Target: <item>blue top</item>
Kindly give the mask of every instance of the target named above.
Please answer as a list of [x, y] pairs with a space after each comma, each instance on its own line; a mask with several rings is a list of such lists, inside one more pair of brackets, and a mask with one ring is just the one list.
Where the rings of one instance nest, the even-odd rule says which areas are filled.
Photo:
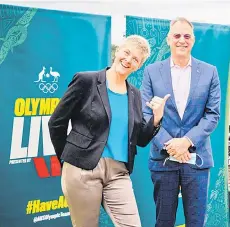
[[126, 94], [122, 94], [116, 93], [107, 88], [112, 117], [111, 118], [110, 129], [107, 143], [105, 147], [103, 152], [102, 157], [106, 157], [111, 158], [118, 161], [124, 162], [128, 162], [128, 96], [126, 92]]

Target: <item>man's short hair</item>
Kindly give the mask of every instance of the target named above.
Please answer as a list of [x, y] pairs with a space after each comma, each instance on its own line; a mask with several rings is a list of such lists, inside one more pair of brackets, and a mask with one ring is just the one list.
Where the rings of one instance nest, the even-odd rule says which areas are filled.
[[171, 20], [170, 24], [170, 28], [177, 22], [184, 22], [190, 25], [193, 30], [194, 28], [194, 27], [192, 23], [187, 19], [183, 17], [178, 17], [176, 18], [172, 20]]

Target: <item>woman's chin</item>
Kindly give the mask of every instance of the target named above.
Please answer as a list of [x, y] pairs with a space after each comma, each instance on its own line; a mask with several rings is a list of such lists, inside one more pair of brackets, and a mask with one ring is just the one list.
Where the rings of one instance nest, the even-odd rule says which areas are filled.
[[117, 74], [121, 76], [123, 76], [127, 74], [124, 70], [117, 69], [116, 71], [116, 75]]
[[130, 73], [130, 71], [122, 67], [121, 69], [121, 67], [117, 67], [116, 69], [116, 73], [120, 75], [121, 76], [128, 76]]

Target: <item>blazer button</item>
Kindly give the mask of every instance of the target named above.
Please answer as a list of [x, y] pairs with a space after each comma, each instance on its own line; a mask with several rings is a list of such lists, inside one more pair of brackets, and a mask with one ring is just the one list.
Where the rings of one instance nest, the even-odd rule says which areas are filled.
[[130, 142], [130, 145], [132, 145], [132, 142]]

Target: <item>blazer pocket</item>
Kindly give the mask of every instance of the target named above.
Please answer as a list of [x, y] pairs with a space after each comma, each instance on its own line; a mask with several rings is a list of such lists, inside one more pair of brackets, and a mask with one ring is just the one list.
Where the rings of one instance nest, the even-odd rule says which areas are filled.
[[88, 148], [92, 140], [92, 139], [84, 135], [72, 130], [67, 137], [66, 141], [78, 147], [84, 148]]

